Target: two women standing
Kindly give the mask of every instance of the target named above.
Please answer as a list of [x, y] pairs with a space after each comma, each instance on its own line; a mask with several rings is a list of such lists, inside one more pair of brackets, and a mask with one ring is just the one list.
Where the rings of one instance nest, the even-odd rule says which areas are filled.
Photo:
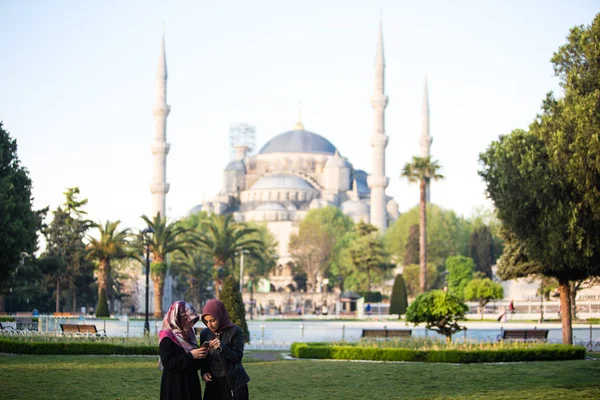
[[159, 366], [163, 371], [161, 382], [161, 400], [173, 400], [202, 399], [200, 384], [197, 371], [201, 368], [203, 380], [206, 384], [204, 400], [248, 399], [248, 383], [250, 379], [241, 363], [245, 341], [242, 330], [231, 322], [223, 303], [217, 300], [209, 300], [203, 310], [201, 319], [207, 327], [201, 333], [200, 338], [203, 345], [199, 347], [192, 327], [200, 318], [191, 305], [182, 301], [174, 303], [170, 308], [162, 323], [159, 335], [159, 351], [160, 357]]

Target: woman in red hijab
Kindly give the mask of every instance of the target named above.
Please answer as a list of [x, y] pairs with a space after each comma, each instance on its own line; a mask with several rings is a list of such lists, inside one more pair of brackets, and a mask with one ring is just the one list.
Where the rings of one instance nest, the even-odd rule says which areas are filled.
[[247, 400], [249, 397], [247, 384], [250, 379], [241, 363], [243, 356], [245, 339], [242, 330], [231, 322], [223, 303], [218, 300], [214, 299], [208, 301], [203, 310], [201, 318], [203, 322], [207, 327], [200, 333], [201, 343], [207, 343], [210, 349], [206, 362], [202, 367], [202, 378], [206, 385], [204, 400]]
[[163, 321], [159, 333], [159, 368], [162, 372], [160, 400], [202, 400], [200, 381], [197, 372], [206, 361], [208, 350], [204, 348], [198, 348], [197, 342], [193, 329], [194, 324], [199, 320], [199, 316], [191, 305], [183, 301], [179, 301], [172, 304]]

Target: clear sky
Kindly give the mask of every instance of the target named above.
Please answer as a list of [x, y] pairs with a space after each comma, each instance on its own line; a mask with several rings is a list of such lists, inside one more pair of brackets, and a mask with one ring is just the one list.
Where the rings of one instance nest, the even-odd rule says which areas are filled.
[[373, 112], [370, 101], [374, 83], [374, 58], [379, 18], [383, 15], [388, 105], [386, 112], [388, 194], [394, 196], [404, 212], [418, 203], [418, 187], [400, 179], [401, 168], [419, 151], [424, 76], [428, 76], [433, 159], [438, 159], [446, 179], [432, 185], [431, 201], [468, 217], [476, 206], [489, 205], [478, 173], [478, 154], [500, 135], [517, 128], [526, 128], [535, 116], [546, 93], [559, 87], [549, 61], [574, 25], [589, 24], [600, 9], [598, 1], [361, 1], [340, 0], [266, 1], [34, 1], [0, 0], [0, 120], [18, 143], [18, 155], [31, 174], [36, 208], [61, 205], [65, 188], [79, 186], [88, 203], [89, 217], [95, 220], [120, 219], [126, 226], [140, 228], [140, 215], [150, 213], [151, 152], [154, 124], [155, 77], [162, 24], [165, 20], [168, 73], [168, 101], [172, 108], [167, 135], [171, 148], [167, 162], [167, 174], [171, 189], [167, 197], [167, 213], [176, 219], [221, 189], [223, 168], [229, 160], [229, 124], [242, 121], [256, 126], [258, 149], [272, 137], [293, 127], [301, 101], [305, 128], [328, 138], [356, 168], [370, 171]]

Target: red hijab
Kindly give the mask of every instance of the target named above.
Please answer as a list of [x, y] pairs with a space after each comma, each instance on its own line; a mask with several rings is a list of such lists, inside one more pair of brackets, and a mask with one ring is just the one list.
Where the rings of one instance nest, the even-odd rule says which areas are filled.
[[201, 317], [203, 323], [206, 325], [205, 316], [209, 315], [216, 319], [219, 323], [219, 327], [217, 333], [227, 328], [233, 327], [234, 325], [230, 320], [226, 309], [223, 303], [216, 299], [210, 299], [206, 304], [203, 309]]

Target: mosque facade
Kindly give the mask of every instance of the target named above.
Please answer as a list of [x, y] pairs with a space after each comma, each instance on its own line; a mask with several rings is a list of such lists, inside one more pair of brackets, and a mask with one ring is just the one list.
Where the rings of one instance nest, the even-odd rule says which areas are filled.
[[339, 207], [343, 213], [356, 223], [360, 221], [373, 224], [383, 233], [387, 227], [397, 219], [399, 214], [397, 202], [384, 192], [389, 180], [385, 175], [385, 151], [388, 141], [385, 131], [385, 110], [388, 100], [384, 90], [385, 66], [383, 48], [383, 35], [380, 25], [375, 61], [375, 89], [370, 101], [374, 111], [374, 127], [371, 137], [364, 136], [365, 145], [371, 144], [373, 160], [373, 170], [370, 175], [365, 171], [357, 168], [324, 136], [306, 129], [300, 120], [288, 131], [278, 134], [265, 143], [256, 154], [250, 156], [246, 144], [235, 147], [235, 159], [227, 164], [223, 172], [223, 186], [218, 194], [191, 209], [190, 214], [202, 210], [209, 213], [232, 214], [237, 222], [264, 222], [279, 244], [278, 250], [279, 258], [276, 269], [269, 278], [273, 289], [280, 291], [288, 287], [294, 290], [292, 277], [293, 261], [288, 252], [290, 234], [297, 233], [299, 223], [310, 210], [331, 206]]

